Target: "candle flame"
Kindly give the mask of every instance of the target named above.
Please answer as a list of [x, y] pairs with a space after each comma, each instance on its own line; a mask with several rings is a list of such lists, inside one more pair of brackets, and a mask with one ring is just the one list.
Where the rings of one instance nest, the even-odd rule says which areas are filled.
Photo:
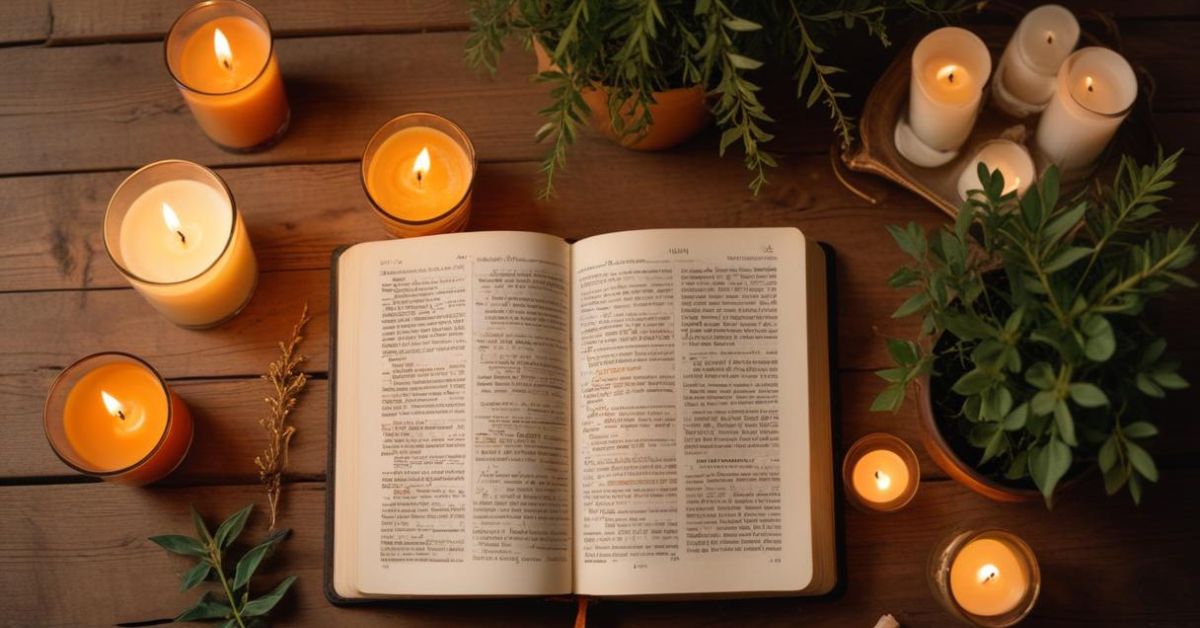
[[1094, 92], [1094, 82], [1092, 76], [1085, 76], [1085, 85], [1088, 92]]
[[174, 231], [178, 236], [182, 244], [186, 244], [186, 238], [183, 232], [181, 223], [177, 215], [168, 203], [162, 202], [162, 215], [165, 223], [169, 230]]
[[122, 404], [114, 397], [105, 391], [101, 390], [101, 394], [102, 400], [106, 408], [110, 415], [118, 417], [123, 420], [125, 419], [124, 408]]
[[954, 64], [950, 64], [939, 69], [936, 75], [938, 80], [944, 80], [953, 85], [955, 82], [955, 74], [961, 70], [961, 68]]
[[227, 70], [232, 70], [232, 53], [230, 45], [225, 35], [220, 28], [215, 28], [213, 38], [214, 49], [215, 55], [219, 63]]
[[998, 577], [999, 571], [997, 567], [991, 563], [987, 563], [980, 567], [977, 573], [977, 578], [981, 584], [985, 584], [993, 580]]
[[431, 167], [431, 161], [429, 152], [427, 147], [423, 147], [419, 154], [415, 160], [412, 170], [419, 184], [424, 177], [428, 175]]
[[882, 471], [878, 470], [874, 473], [875, 483], [880, 491], [887, 490], [890, 486], [892, 480], [888, 474]]

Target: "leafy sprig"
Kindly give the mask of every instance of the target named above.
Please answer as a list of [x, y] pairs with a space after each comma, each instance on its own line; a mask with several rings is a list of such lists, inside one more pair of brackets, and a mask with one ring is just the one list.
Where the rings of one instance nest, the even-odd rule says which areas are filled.
[[231, 578], [226, 568], [226, 552], [241, 534], [253, 509], [251, 503], [223, 521], [211, 534], [202, 518], [193, 507], [191, 511], [197, 537], [173, 534], [150, 537], [151, 541], [172, 553], [195, 558], [198, 563], [182, 576], [180, 591], [186, 591], [208, 580], [216, 580], [221, 586], [220, 595], [208, 590], [190, 607], [175, 617], [175, 622], [224, 619], [223, 628], [244, 628], [265, 625], [265, 617], [278, 603], [296, 580], [296, 576], [288, 576], [271, 590], [252, 599], [250, 587], [252, 577], [262, 562], [291, 531], [286, 529], [274, 531], [262, 542], [245, 553], [237, 562]]
[[270, 364], [262, 379], [271, 385], [271, 395], [264, 398], [270, 410], [260, 420], [260, 425], [267, 431], [269, 440], [262, 454], [255, 457], [255, 464], [259, 468], [260, 478], [267, 490], [269, 509], [269, 528], [274, 530], [277, 520], [278, 508], [282, 493], [282, 480], [287, 467], [290, 442], [296, 431], [295, 427], [290, 421], [290, 416], [308, 380], [308, 376], [299, 368], [306, 358], [297, 349], [303, 338], [302, 333], [310, 318], [306, 302], [299, 320], [294, 326], [288, 339], [278, 343], [280, 356]]
[[1145, 483], [1158, 480], [1158, 469], [1143, 443], [1159, 432], [1148, 400], [1188, 386], [1175, 360], [1166, 357], [1166, 342], [1139, 316], [1150, 301], [1173, 288], [1197, 286], [1184, 272], [1196, 260], [1195, 227], [1185, 230], [1157, 224], [1180, 152], [1142, 166], [1124, 157], [1112, 182], [1073, 198], [1061, 199], [1057, 171], [1052, 168], [1021, 198], [1006, 189], [1002, 174], [979, 165], [980, 186], [962, 206], [955, 224], [927, 235], [916, 225], [888, 228], [899, 247], [916, 262], [898, 269], [889, 280], [891, 287], [916, 289], [892, 316], [920, 316], [921, 332], [916, 341], [889, 339], [887, 348], [896, 366], [877, 372], [888, 384], [872, 405], [874, 410], [896, 410], [903, 402], [906, 388], [934, 371], [958, 374], [950, 389], [962, 403], [952, 422], [964, 429], [969, 442], [980, 450], [979, 466], [993, 464], [1008, 479], [1032, 478], [1049, 504], [1056, 486], [1071, 468], [1086, 461], [1098, 464], [1110, 495], [1125, 487], [1139, 503]]

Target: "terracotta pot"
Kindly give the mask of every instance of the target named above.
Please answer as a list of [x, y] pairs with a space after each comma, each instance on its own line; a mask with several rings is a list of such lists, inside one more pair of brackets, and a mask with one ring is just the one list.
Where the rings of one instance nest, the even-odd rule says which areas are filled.
[[[996, 501], [1012, 503], [1040, 501], [1044, 498], [1038, 490], [1011, 486], [978, 472], [975, 467], [959, 458], [941, 433], [933, 410], [929, 377], [920, 380], [918, 396], [919, 422], [923, 446], [930, 457], [947, 475], [964, 486], [981, 495]], [[1055, 495], [1059, 494], [1065, 489], [1077, 483], [1087, 473], [1072, 469], [1056, 488]]]
[[[641, 134], [622, 137], [612, 128], [607, 91], [602, 85], [584, 90], [582, 96], [592, 112], [591, 126], [614, 142], [631, 149], [648, 151], [661, 150], [673, 147], [691, 138], [711, 124], [712, 115], [708, 108], [705, 90], [699, 85], [652, 93], [655, 101], [649, 108], [653, 121]], [[559, 70], [541, 44], [535, 39], [532, 46], [537, 62], [538, 73]], [[628, 103], [623, 109], [622, 116], [626, 122], [630, 122], [633, 105]]]

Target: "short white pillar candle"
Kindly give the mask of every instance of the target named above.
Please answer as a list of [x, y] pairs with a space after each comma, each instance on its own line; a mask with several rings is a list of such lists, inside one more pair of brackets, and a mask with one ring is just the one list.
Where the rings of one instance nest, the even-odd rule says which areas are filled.
[[1080, 27], [1074, 15], [1064, 7], [1052, 4], [1039, 7], [1031, 11], [1022, 19], [1013, 36], [1008, 43], [997, 70], [996, 86], [1009, 96], [1027, 105], [1044, 107], [1054, 93], [1057, 73], [1063, 62], [1074, 49], [1080, 35]]
[[978, 176], [978, 165], [983, 162], [990, 171], [1000, 171], [1004, 179], [1004, 194], [1016, 191], [1018, 196], [1022, 196], [1034, 181], [1036, 176], [1032, 158], [1024, 146], [1012, 141], [1000, 139], [987, 142], [981, 146], [975, 157], [967, 163], [960, 175], [957, 187], [961, 199], [966, 200], [970, 190], [981, 189], [981, 183]]
[[1040, 119], [1036, 134], [1036, 145], [1040, 154], [1066, 172], [1084, 168], [1091, 165], [1105, 148], [1132, 107], [1137, 95], [1137, 82], [1135, 74], [1127, 61], [1119, 54], [1106, 48], [1088, 47], [1079, 50], [1067, 58], [1058, 72], [1056, 93]]

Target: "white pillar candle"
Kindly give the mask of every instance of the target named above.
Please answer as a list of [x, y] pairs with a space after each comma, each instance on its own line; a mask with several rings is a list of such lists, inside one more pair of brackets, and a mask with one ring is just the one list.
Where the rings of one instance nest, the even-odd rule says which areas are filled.
[[227, 188], [218, 176], [207, 168], [185, 161], [169, 160], [148, 165], [127, 178], [114, 194], [105, 217], [105, 244], [110, 256], [118, 268], [144, 297], [169, 320], [184, 327], [201, 328], [216, 325], [233, 316], [250, 300], [257, 281], [257, 263], [242, 219]]
[[970, 190], [982, 189], [978, 174], [978, 165], [984, 162], [990, 171], [999, 170], [1004, 178], [1004, 195], [1014, 191], [1021, 197], [1035, 180], [1035, 167], [1031, 156], [1024, 146], [1009, 140], [993, 140], [982, 145], [974, 158], [970, 160], [960, 175], [957, 188], [961, 199], [966, 200]]
[[1006, 48], [1001, 60], [997, 74], [997, 83], [1011, 96], [1029, 105], [1044, 105], [1054, 94], [1057, 71], [1078, 42], [1080, 31], [1078, 22], [1069, 10], [1059, 5], [1044, 5], [1029, 12], [1022, 20]]
[[982, 90], [991, 72], [991, 58], [986, 46], [976, 35], [962, 28], [944, 27], [931, 33], [921, 40], [913, 52], [908, 121], [915, 135], [928, 146], [939, 151], [953, 151], [958, 149], [971, 133], [982, 99]]
[[1050, 162], [1067, 172], [1091, 165], [1105, 148], [1133, 105], [1137, 94], [1137, 80], [1132, 68], [1122, 56], [1107, 48], [1089, 47], [1075, 52], [1062, 65], [1058, 73], [1055, 93], [1039, 122], [1036, 135], [1037, 150]]

